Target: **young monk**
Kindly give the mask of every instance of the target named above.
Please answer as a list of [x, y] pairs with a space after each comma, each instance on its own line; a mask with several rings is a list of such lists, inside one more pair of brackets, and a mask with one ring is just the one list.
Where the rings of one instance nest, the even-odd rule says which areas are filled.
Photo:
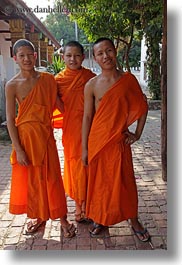
[[[82, 157], [84, 165], [89, 168], [88, 179], [86, 209], [87, 217], [95, 221], [89, 229], [91, 235], [99, 234], [104, 227], [118, 223], [124, 220], [131, 219], [131, 224], [134, 231], [140, 240], [145, 241], [149, 240], [149, 232], [138, 222], [137, 210], [138, 204], [137, 191], [134, 174], [132, 161], [131, 144], [140, 139], [143, 130], [147, 115], [148, 108], [146, 100], [136, 79], [132, 74], [128, 72], [124, 73], [117, 69], [116, 64], [116, 50], [112, 41], [107, 38], [100, 38], [93, 45], [94, 58], [102, 69], [102, 73], [89, 81], [85, 87], [84, 108], [84, 112], [82, 134]], [[135, 132], [130, 132], [128, 128], [134, 121], [138, 121]]]
[[[26, 213], [31, 220], [27, 223], [27, 234], [35, 233], [40, 226], [44, 224], [49, 218], [54, 219], [60, 218], [64, 237], [73, 237], [75, 234], [75, 227], [67, 221], [67, 209], [65, 193], [62, 180], [58, 155], [52, 128], [51, 123], [52, 115], [55, 105], [57, 93], [57, 87], [53, 76], [48, 73], [42, 73], [35, 71], [34, 66], [37, 58], [33, 44], [25, 39], [20, 39], [14, 45], [13, 49], [14, 55], [14, 59], [20, 68], [20, 72], [7, 83], [5, 88], [6, 98], [6, 104], [7, 124], [13, 147], [11, 156], [12, 174], [10, 201], [10, 213], [15, 214], [22, 214]], [[18, 113], [17, 118], [15, 108], [18, 103]]]
[[65, 45], [63, 53], [63, 59], [65, 63], [66, 67], [63, 71], [56, 75], [55, 79], [57, 83], [58, 87], [58, 94], [60, 99], [64, 104], [63, 127], [63, 131], [62, 140], [64, 148], [64, 185], [66, 193], [76, 202], [76, 206], [75, 219], [78, 222], [86, 221], [85, 214], [85, 207], [86, 185], [87, 177], [86, 173], [87, 169], [83, 166], [82, 159], [81, 133], [82, 129], [82, 124], [84, 104], [84, 87], [87, 81], [96, 75], [88, 69], [82, 67], [82, 63], [84, 59], [84, 51], [83, 47], [79, 42], [75, 41], [70, 41]]

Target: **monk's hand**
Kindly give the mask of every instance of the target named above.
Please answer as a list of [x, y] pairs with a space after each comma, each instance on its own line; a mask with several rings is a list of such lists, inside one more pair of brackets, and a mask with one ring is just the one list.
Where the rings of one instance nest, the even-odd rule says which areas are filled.
[[82, 153], [82, 161], [84, 166], [88, 166], [88, 150], [83, 150]]
[[64, 107], [64, 103], [60, 97], [59, 99], [58, 95], [56, 99], [56, 104], [55, 108], [56, 108], [63, 114], [65, 111]]
[[143, 93], [144, 100], [147, 101], [147, 97], [146, 94]]
[[21, 165], [24, 166], [28, 166], [29, 165], [29, 161], [26, 154], [24, 150], [21, 149], [17, 151], [16, 149], [17, 162]]
[[139, 139], [137, 135], [136, 134], [129, 131], [126, 131], [124, 134], [126, 135], [125, 144], [130, 144], [130, 145], [137, 141]]

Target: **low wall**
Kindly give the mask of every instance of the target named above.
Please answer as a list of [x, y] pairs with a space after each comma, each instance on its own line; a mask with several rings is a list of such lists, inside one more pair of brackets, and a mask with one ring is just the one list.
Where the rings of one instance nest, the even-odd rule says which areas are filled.
[[149, 110], [160, 110], [161, 108], [161, 100], [150, 100], [152, 99], [148, 100]]

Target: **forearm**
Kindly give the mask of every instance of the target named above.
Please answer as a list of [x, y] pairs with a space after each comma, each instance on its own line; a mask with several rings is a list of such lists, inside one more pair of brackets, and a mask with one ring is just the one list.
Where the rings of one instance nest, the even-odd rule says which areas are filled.
[[85, 117], [83, 118], [82, 129], [82, 150], [88, 150], [88, 138], [90, 130], [91, 124], [91, 118], [87, 117]]
[[146, 120], [147, 116], [147, 112], [141, 116], [137, 121], [137, 124], [135, 132], [133, 133], [128, 130], [125, 132], [124, 133], [126, 137], [125, 139], [125, 143], [128, 144], [132, 144], [138, 140], [139, 140], [142, 134]]
[[64, 113], [64, 104], [62, 100], [59, 96], [57, 96], [55, 108], [56, 108], [62, 113]]
[[144, 114], [138, 119], [136, 128], [135, 133], [135, 134], [138, 140], [141, 136], [146, 122], [147, 114], [149, 112], [147, 112]]
[[17, 161], [20, 165], [24, 166], [28, 166], [30, 163], [25, 151], [20, 142], [18, 134], [18, 130], [14, 123], [11, 121], [7, 121], [7, 124], [10, 137], [11, 138], [13, 147], [16, 152]]
[[14, 121], [10, 119], [8, 119], [7, 122], [7, 124], [9, 135], [11, 139], [13, 146], [15, 150], [15, 151], [19, 151], [23, 150], [23, 149], [20, 142], [18, 134], [18, 130], [16, 126], [15, 125]]
[[91, 124], [91, 119], [89, 117], [85, 117], [83, 118], [82, 129], [82, 157], [83, 165], [86, 166], [88, 165], [88, 140]]

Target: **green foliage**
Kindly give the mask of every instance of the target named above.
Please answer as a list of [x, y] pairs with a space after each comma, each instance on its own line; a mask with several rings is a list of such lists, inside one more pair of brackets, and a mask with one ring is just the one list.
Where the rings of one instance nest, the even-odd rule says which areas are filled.
[[[141, 51], [141, 42], [137, 40], [134, 39], [132, 43], [132, 45], [129, 53], [129, 57], [130, 67], [140, 68], [138, 67], [140, 67]], [[122, 63], [124, 68], [125, 66], [126, 68], [126, 65], [124, 61], [123, 63], [124, 51], [122, 48], [120, 51], [119, 49], [118, 55], [118, 59], [121, 65]]]
[[161, 0], [149, 1], [143, 0], [142, 3], [141, 8], [141, 15], [142, 27], [145, 38], [145, 43], [147, 47], [147, 57], [146, 55], [147, 63], [148, 86], [151, 95], [153, 99], [160, 99], [161, 97], [161, 93], [160, 89], [161, 79], [160, 67], [161, 67], [160, 49], [160, 45], [162, 38], [162, 19], [163, 7], [163, 3]]
[[[75, 10], [71, 14], [71, 19], [76, 20], [80, 28], [82, 28], [87, 37], [90, 42], [94, 42], [97, 38], [105, 36], [110, 37], [115, 43], [118, 53], [119, 62], [124, 66], [130, 71], [129, 53], [132, 57], [134, 55], [130, 52], [131, 46], [134, 50], [134, 44], [132, 45], [133, 40], [137, 31], [140, 30], [140, 16], [134, 9], [135, 5], [134, 1], [128, 1], [122, 0], [118, 1], [114, 0], [110, 1], [106, 0], [86, 1], [69, 1], [65, 0], [64, 3], [68, 8], [68, 10]], [[85, 12], [76, 12], [82, 10]], [[141, 40], [142, 36], [138, 34]]]
[[63, 39], [65, 43], [66, 42], [70, 40], [75, 38], [74, 27], [74, 22], [70, 22], [70, 21], [69, 17], [65, 14], [59, 13], [55, 13], [53, 14], [49, 14], [46, 18], [44, 22], [43, 22], [48, 29], [57, 40], [60, 41]]
[[65, 64], [63, 60], [62, 60], [60, 55], [54, 55], [52, 61], [52, 63], [51, 63], [47, 61], [43, 60], [41, 61], [47, 64], [46, 68], [48, 72], [53, 74], [54, 75], [55, 75], [61, 71], [65, 68]]
[[[62, 3], [69, 13], [72, 21], [77, 21], [78, 25], [84, 32], [90, 42], [94, 42], [97, 38], [105, 36], [109, 37], [114, 40], [117, 49], [119, 53], [119, 59], [122, 65], [126, 66], [129, 71], [132, 65], [137, 64], [134, 59], [135, 55], [138, 59], [137, 46], [133, 42], [137, 40], [140, 41], [143, 35], [145, 35], [147, 48], [147, 70], [149, 91], [154, 99], [160, 99], [160, 82], [161, 78], [160, 71], [160, 53], [159, 46], [162, 36], [162, 17], [163, 1], [161, 0], [105, 0], [63, 0]], [[136, 37], [136, 32], [139, 35]], [[61, 2], [57, 0], [56, 3]]]
[[130, 36], [132, 27], [134, 26], [137, 27], [139, 20], [139, 16], [136, 12], [132, 11], [134, 7], [133, 5], [133, 1], [128, 1], [122, 0], [118, 1], [98, 0], [92, 1], [63, 1], [68, 8], [68, 10], [74, 10], [76, 11], [71, 13], [71, 18], [77, 20], [79, 26], [84, 29], [84, 31], [87, 36], [89, 41], [95, 41], [98, 37], [105, 36], [117, 39], [119, 37], [123, 38]]
[[160, 56], [159, 43], [155, 43], [151, 37], [152, 36], [146, 36], [147, 54], [147, 67], [148, 81], [148, 85], [149, 91], [152, 97], [152, 98], [157, 100], [161, 98], [160, 84], [161, 82], [160, 63]]
[[[43, 23], [56, 39], [59, 41], [63, 40], [63, 45], [69, 41], [72, 40], [76, 40], [75, 27], [75, 22], [70, 20], [70, 16], [67, 15], [69, 14], [60, 13], [56, 12], [58, 13], [53, 13], [48, 15]], [[78, 27], [78, 37], [80, 42], [83, 43], [88, 43], [88, 41], [83, 31], [83, 30]]]

